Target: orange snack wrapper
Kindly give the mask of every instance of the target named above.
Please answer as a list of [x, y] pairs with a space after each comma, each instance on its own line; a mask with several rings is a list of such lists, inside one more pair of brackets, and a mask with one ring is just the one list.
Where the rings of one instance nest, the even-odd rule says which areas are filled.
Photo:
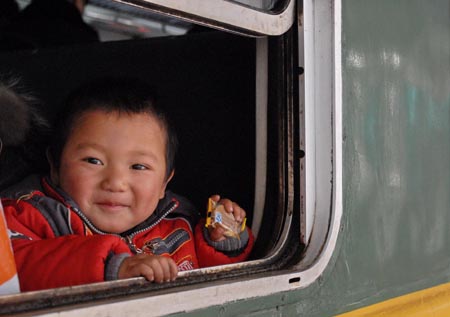
[[208, 202], [207, 217], [205, 226], [208, 228], [210, 227], [215, 228], [218, 226], [222, 227], [225, 231], [224, 234], [229, 237], [240, 239], [240, 234], [245, 228], [246, 222], [246, 218], [240, 223], [236, 221], [233, 214], [226, 211], [224, 206], [221, 204], [209, 199]]

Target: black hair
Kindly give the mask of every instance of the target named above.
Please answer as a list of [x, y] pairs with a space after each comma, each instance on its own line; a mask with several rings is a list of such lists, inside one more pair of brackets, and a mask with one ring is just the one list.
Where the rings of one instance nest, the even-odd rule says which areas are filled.
[[0, 191], [5, 189], [32, 173], [46, 173], [48, 169], [47, 162], [45, 158], [45, 151], [51, 131], [50, 125], [46, 118], [38, 111], [40, 102], [26, 86], [18, 76], [10, 74], [0, 76]]
[[49, 149], [49, 153], [55, 168], [59, 170], [61, 155], [64, 147], [74, 127], [75, 121], [88, 111], [99, 110], [109, 113], [114, 112], [129, 114], [137, 114], [146, 113], [156, 118], [166, 132], [166, 179], [174, 169], [174, 162], [178, 144], [176, 133], [174, 127], [170, 124], [168, 116], [161, 108], [157, 106], [155, 89], [143, 81], [135, 78], [102, 78], [84, 84], [70, 93], [65, 102], [62, 111], [56, 120], [54, 134]]

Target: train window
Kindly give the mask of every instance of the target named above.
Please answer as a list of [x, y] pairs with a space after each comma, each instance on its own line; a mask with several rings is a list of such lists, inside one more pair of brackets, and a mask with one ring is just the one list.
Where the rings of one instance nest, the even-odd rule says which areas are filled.
[[[180, 148], [175, 175], [169, 189], [189, 198], [200, 209], [206, 204], [205, 199], [213, 192], [218, 192], [240, 203], [248, 211], [248, 222], [257, 240], [251, 257], [245, 262], [181, 272], [175, 282], [164, 284], [149, 283], [142, 278], [137, 278], [17, 294], [0, 297], [0, 313], [22, 313], [31, 311], [35, 314], [72, 313], [83, 316], [136, 314], [165, 315], [197, 310], [238, 300], [267, 295], [308, 286], [322, 274], [331, 259], [338, 235], [341, 213], [341, 193], [340, 58], [340, 2], [316, 1], [273, 1], [119, 0], [90, 0], [83, 19], [100, 33], [101, 42], [39, 49], [11, 49], [0, 51], [0, 73], [19, 74], [25, 83], [34, 88], [45, 105], [42, 110], [52, 122], [55, 118], [55, 111], [68, 91], [87, 79], [108, 75], [131, 75], [144, 78], [157, 86], [160, 101], [173, 120], [180, 138]], [[173, 305], [173, 292], [177, 292], [177, 305]]]
[[[194, 25], [191, 23], [187, 22], [140, 9], [135, 7], [108, 0], [88, 0], [82, 10], [82, 16], [83, 20], [94, 28], [98, 32], [99, 38], [102, 42], [109, 41], [124, 40], [165, 36], [173, 36], [186, 34]], [[31, 0], [17, 0], [20, 10], [26, 8], [31, 2]]]
[[[126, 0], [121, 2], [139, 6], [148, 10], [165, 14], [169, 16], [175, 16], [183, 20], [194, 21], [198, 24], [219, 29], [242, 34], [263, 35], [280, 35], [287, 31], [291, 26], [294, 20], [294, 11], [295, 1], [291, 0], [287, 1], [271, 1], [277, 3], [275, 11], [268, 10], [267, 1], [239, 1], [215, 0], [206, 2], [198, 0], [185, 1], [171, 0], [151, 0], [146, 1]], [[262, 6], [265, 10], [255, 10], [254, 6]]]

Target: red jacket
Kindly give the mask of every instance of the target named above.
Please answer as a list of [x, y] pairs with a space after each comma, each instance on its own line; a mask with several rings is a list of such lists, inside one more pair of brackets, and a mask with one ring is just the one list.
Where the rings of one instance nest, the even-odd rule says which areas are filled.
[[[55, 188], [44, 178], [41, 182], [36, 177], [28, 179], [14, 189], [9, 190], [8, 198], [2, 199], [6, 220], [12, 235], [12, 243], [20, 282], [21, 290], [26, 291], [83, 284], [102, 281], [113, 278], [110, 272], [116, 271], [124, 257], [141, 252], [169, 256], [175, 261], [180, 271], [209, 266], [240, 262], [247, 258], [253, 245], [252, 233], [247, 228], [249, 237], [248, 242], [232, 252], [230, 256], [215, 249], [207, 243], [203, 235], [204, 221], [197, 223], [197, 213], [193, 212], [192, 205], [185, 199], [168, 191], [165, 198], [161, 200], [155, 212], [145, 221], [134, 228], [120, 235], [105, 233], [94, 227], [79, 209], [75, 202], [59, 189]], [[192, 227], [196, 226], [194, 236]], [[32, 190], [26, 188], [38, 188]]]

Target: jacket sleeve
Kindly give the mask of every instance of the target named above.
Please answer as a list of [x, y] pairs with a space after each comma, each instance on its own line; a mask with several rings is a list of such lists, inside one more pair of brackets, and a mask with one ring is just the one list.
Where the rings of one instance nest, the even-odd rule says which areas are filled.
[[254, 242], [254, 238], [250, 229], [251, 228], [246, 227], [248, 235], [248, 240], [247, 244], [240, 249], [232, 252], [223, 252], [208, 243], [205, 237], [208, 231], [204, 230], [205, 226], [205, 221], [203, 218], [197, 225], [195, 229], [195, 238], [196, 248], [198, 260], [200, 267], [207, 267], [235, 263], [245, 261], [248, 257], [253, 247]]
[[130, 253], [129, 249], [125, 243], [118, 237], [110, 235], [96, 235], [86, 236], [73, 234], [56, 237], [46, 219], [37, 211], [21, 202], [13, 203], [9, 202], [4, 203], [4, 212], [8, 227], [11, 232], [11, 238], [20, 284], [22, 291], [27, 291], [105, 281], [105, 263], [113, 255], [117, 254]]

